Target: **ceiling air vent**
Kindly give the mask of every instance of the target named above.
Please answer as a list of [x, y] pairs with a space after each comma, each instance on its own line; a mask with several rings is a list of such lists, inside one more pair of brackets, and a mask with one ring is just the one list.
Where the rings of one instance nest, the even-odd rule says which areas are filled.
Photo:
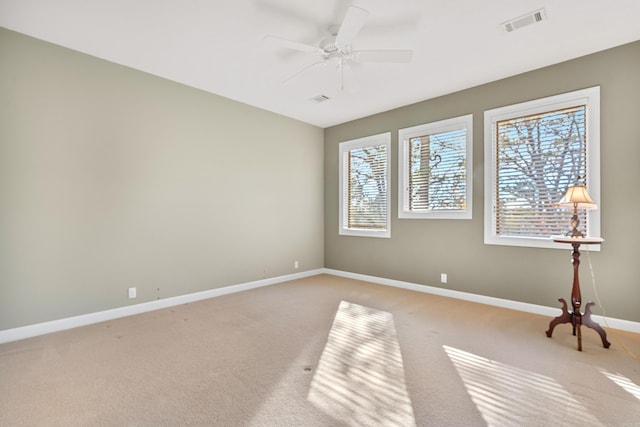
[[326, 101], [330, 99], [328, 96], [324, 95], [320, 94], [322, 95], [318, 95], [309, 99], [310, 102], [315, 103], [321, 103]]
[[540, 9], [502, 24], [501, 25], [504, 31], [511, 32], [521, 28], [541, 21], [546, 20], [546, 13], [544, 9]]

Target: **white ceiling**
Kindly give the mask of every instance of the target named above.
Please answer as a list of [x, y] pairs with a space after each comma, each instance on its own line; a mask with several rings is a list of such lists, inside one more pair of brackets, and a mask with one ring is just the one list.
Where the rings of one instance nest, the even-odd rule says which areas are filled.
[[[0, 26], [104, 59], [322, 127], [327, 127], [556, 63], [640, 39], [640, 0], [231, 0], [0, 0]], [[340, 73], [333, 67], [315, 68], [283, 84], [286, 78], [318, 59], [313, 55], [272, 46], [262, 40], [265, 35], [273, 35], [309, 44], [318, 44], [331, 24], [340, 24], [350, 4], [370, 11], [368, 19], [353, 43], [353, 49], [414, 49], [413, 61], [408, 64], [357, 64], [347, 76], [345, 91], [340, 89]], [[500, 24], [544, 7], [547, 17], [545, 21], [510, 32], [502, 31]], [[317, 104], [308, 99], [321, 94], [331, 97], [329, 101]]]

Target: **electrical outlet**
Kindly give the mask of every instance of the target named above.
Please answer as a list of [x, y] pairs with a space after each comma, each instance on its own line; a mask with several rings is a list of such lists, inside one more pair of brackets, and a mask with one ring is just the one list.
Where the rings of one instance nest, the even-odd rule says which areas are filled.
[[446, 273], [441, 273], [441, 283], [447, 283], [447, 280], [448, 278]]
[[129, 299], [133, 299], [137, 297], [137, 289], [136, 287], [132, 287], [128, 289], [128, 297]]
[[298, 269], [299, 267], [299, 263], [296, 259], [296, 261], [294, 261], [294, 269]]

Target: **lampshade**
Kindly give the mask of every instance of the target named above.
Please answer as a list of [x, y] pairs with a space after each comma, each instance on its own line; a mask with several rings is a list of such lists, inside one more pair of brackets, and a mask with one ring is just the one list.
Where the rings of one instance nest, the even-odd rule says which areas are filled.
[[590, 209], [592, 210], [597, 209], [597, 205], [593, 201], [586, 190], [586, 186], [577, 184], [568, 188], [565, 194], [562, 198], [558, 203], [558, 206], [562, 206], [575, 207], [583, 209]]

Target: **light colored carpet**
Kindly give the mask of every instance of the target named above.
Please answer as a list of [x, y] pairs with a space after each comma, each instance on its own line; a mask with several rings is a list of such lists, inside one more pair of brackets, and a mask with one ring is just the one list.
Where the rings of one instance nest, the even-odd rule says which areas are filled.
[[544, 335], [551, 318], [326, 275], [321, 275], [16, 342], [0, 345], [0, 426], [475, 426], [640, 426], [640, 362], [622, 349], [616, 339], [637, 355], [640, 351], [640, 335], [608, 330], [611, 348], [603, 349], [598, 335], [590, 329], [583, 328], [583, 352], [578, 352], [570, 325], [558, 325], [551, 340]]

